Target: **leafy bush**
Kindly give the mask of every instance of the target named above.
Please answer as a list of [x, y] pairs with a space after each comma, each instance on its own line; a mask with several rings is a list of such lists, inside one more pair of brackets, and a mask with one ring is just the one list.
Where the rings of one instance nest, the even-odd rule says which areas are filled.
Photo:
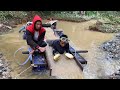
[[25, 17], [27, 14], [26, 12], [22, 11], [0, 11], [0, 21], [1, 21], [13, 18], [21, 18], [21, 19]]

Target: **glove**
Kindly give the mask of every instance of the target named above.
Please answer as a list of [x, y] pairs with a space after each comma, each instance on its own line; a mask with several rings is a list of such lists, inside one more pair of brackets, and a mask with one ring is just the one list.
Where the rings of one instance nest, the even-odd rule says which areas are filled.
[[60, 54], [56, 54], [53, 58], [55, 62], [56, 61], [59, 60], [60, 56]]
[[75, 57], [73, 55], [69, 53], [65, 53], [65, 56], [70, 59], [73, 59]]

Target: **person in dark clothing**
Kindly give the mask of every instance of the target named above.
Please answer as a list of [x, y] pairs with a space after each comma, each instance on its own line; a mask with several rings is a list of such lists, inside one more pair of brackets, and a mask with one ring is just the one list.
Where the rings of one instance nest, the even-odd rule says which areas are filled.
[[68, 40], [69, 42], [68, 37], [67, 35], [62, 35], [61, 34], [60, 39], [56, 40], [54, 40], [52, 44], [53, 50], [54, 60], [58, 60], [60, 56], [60, 54], [64, 54], [65, 52], [65, 55], [69, 58], [73, 58], [72, 54], [70, 54], [69, 49], [69, 44]]
[[63, 54], [65, 52], [69, 52], [69, 43], [65, 41], [61, 40], [61, 38], [65, 37], [66, 38], [68, 37], [66, 35], [62, 35], [60, 38], [60, 41], [58, 38], [58, 40], [54, 40], [52, 45], [53, 49], [53, 54], [54, 56], [56, 52], [57, 53]]
[[36, 49], [37, 49], [41, 52], [45, 52], [45, 51], [47, 44], [45, 41], [45, 35], [46, 31], [42, 26], [42, 18], [41, 20], [40, 16], [36, 15], [35, 16], [32, 22], [34, 22], [32, 24], [26, 27], [26, 35], [27, 39], [26, 37], [27, 44], [30, 46], [30, 50], [29, 48], [31, 54], [33, 54]]

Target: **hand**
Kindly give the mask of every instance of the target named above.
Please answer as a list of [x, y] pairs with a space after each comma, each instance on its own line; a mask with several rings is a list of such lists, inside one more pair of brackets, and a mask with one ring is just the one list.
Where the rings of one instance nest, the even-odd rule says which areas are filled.
[[38, 49], [42, 52], [43, 52], [47, 49], [44, 47], [39, 47]]
[[29, 53], [32, 54], [33, 54], [35, 50], [33, 50]]

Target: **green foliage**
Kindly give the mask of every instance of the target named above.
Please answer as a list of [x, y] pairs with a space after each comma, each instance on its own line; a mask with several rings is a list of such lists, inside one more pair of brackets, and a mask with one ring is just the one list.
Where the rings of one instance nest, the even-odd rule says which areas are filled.
[[[21, 19], [25, 17], [32, 17], [36, 14], [40, 15], [42, 18], [46, 19], [52, 17], [56, 19], [60, 19], [65, 20], [78, 22], [85, 21], [92, 19], [96, 19], [99, 20], [99, 19], [103, 20], [108, 23], [112, 25], [120, 24], [120, 11], [85, 11], [85, 15], [81, 15], [81, 11], [0, 11], [0, 21], [3, 21], [9, 19], [13, 19], [11, 18], [16, 19]], [[108, 31], [113, 29], [106, 29]], [[110, 26], [106, 27], [106, 28], [110, 28], [108, 27]]]
[[22, 11], [0, 11], [0, 21], [1, 21], [13, 18], [23, 18], [28, 14], [26, 12]]

